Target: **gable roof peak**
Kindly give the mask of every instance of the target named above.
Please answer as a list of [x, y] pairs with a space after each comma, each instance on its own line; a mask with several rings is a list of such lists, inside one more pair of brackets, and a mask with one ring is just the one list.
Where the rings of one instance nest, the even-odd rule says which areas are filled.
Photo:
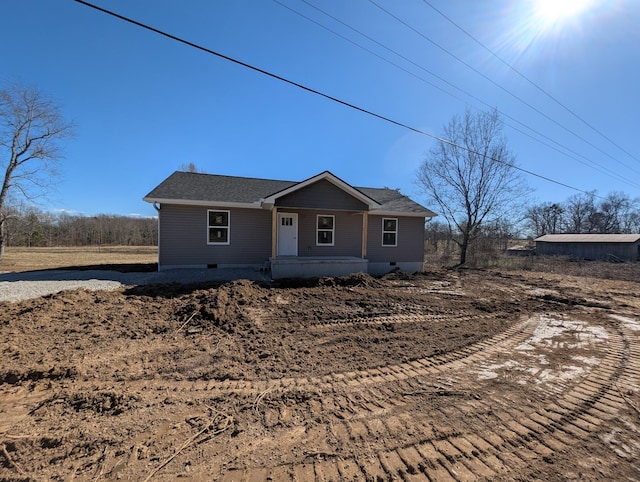
[[335, 175], [329, 171], [326, 170], [318, 174], [300, 182], [294, 184], [270, 195], [264, 198], [262, 202], [266, 204], [274, 204], [277, 199], [322, 180], [330, 182], [350, 195], [369, 206], [370, 209], [380, 208], [381, 205], [374, 199]]

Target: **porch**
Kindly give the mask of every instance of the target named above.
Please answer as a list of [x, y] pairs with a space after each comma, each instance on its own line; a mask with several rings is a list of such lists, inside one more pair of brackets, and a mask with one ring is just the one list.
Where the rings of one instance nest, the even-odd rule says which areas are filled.
[[275, 259], [270, 258], [271, 272], [272, 279], [287, 278], [313, 278], [343, 276], [360, 272], [368, 273], [368, 259], [347, 256], [325, 257], [292, 257], [279, 257]]

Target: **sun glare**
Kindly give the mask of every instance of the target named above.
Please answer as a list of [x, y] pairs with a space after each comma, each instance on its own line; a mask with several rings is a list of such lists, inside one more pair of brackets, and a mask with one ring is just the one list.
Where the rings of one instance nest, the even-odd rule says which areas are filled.
[[579, 14], [588, 9], [593, 0], [536, 0], [536, 14], [542, 19], [549, 22], [555, 22], [560, 21], [578, 16]]
[[[582, 44], [581, 40], [589, 35], [590, 27], [597, 23], [604, 22], [614, 9], [616, 2], [608, 0], [513, 0], [503, 12], [506, 27], [500, 35], [496, 42], [499, 46], [499, 50], [507, 51], [512, 60], [526, 54], [529, 59], [535, 58], [550, 58], [556, 54], [560, 48], [565, 48], [564, 52], [568, 55], [569, 49], [575, 56]], [[640, 0], [629, 0], [635, 2]]]

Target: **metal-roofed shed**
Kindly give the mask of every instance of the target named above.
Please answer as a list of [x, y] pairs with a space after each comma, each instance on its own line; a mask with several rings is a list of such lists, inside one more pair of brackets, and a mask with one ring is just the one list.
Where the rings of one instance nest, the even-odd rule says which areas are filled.
[[602, 260], [640, 261], [640, 234], [548, 234], [535, 239], [537, 254], [545, 256], [566, 256], [577, 259]]

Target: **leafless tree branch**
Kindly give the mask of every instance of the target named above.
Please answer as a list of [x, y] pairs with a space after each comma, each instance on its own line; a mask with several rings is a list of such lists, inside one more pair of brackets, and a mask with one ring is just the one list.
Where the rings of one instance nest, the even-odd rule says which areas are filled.
[[433, 147], [421, 165], [417, 177], [418, 184], [431, 202], [435, 204], [453, 232], [458, 233], [454, 240], [460, 248], [460, 265], [465, 264], [469, 245], [478, 236], [483, 225], [500, 219], [512, 212], [515, 206], [521, 203], [529, 191], [520, 174], [515, 168], [515, 157], [508, 149], [502, 133], [502, 123], [497, 112], [493, 111], [474, 113], [467, 111], [461, 116], [454, 116], [444, 128], [442, 138], [448, 140]]
[[[61, 141], [73, 135], [75, 126], [63, 118], [59, 106], [51, 99], [35, 87], [22, 84], [14, 83], [0, 87], [0, 214], [7, 210], [8, 199], [16, 194], [27, 199], [34, 199], [44, 194], [52, 184], [52, 179], [57, 175], [56, 164], [61, 158]], [[3, 254], [5, 243], [5, 216], [0, 215], [0, 258]]]

